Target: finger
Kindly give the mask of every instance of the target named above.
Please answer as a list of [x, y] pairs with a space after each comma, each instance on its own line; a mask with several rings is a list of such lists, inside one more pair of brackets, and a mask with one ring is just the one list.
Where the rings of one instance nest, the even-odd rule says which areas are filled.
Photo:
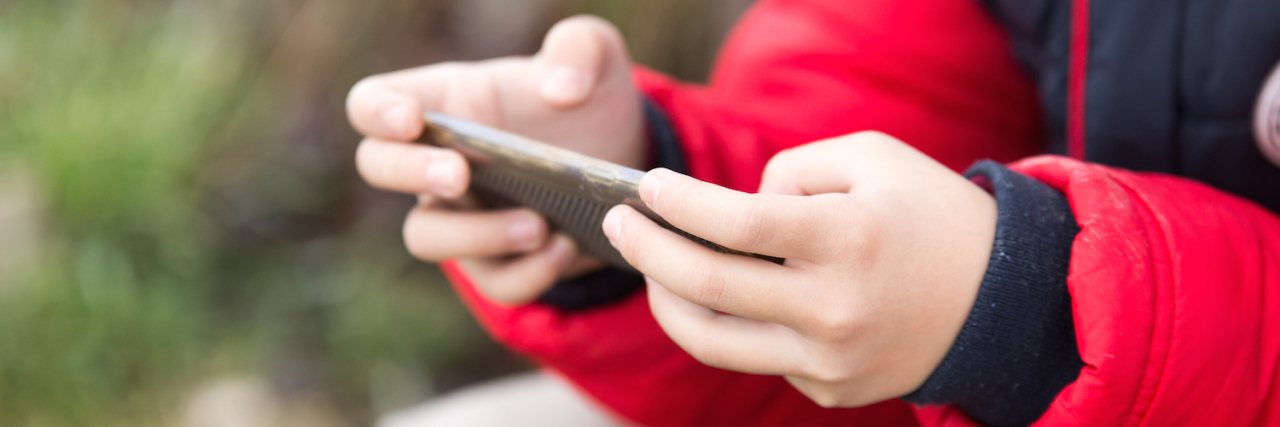
[[[396, 90], [396, 86], [405, 86], [404, 80], [424, 80], [429, 83], [431, 79], [422, 79], [413, 72], [402, 72], [369, 77], [354, 85], [347, 97], [346, 106], [349, 121], [356, 130], [363, 135], [398, 141], [413, 141], [421, 135], [423, 109], [436, 107], [438, 103], [438, 96], [416, 97], [402, 90]], [[440, 86], [435, 88], [437, 92], [444, 87]]]
[[541, 248], [512, 260], [474, 258], [458, 260], [469, 273], [481, 292], [496, 302], [512, 305], [528, 303], [538, 298], [556, 283], [561, 274], [577, 257], [577, 249], [575, 243], [566, 235], [557, 233]]
[[865, 381], [872, 378], [860, 378], [856, 381], [848, 379], [839, 381], [829, 381], [816, 379], [811, 375], [788, 375], [784, 377], [795, 389], [820, 406], [825, 408], [848, 407], [861, 407], [881, 402], [889, 398], [902, 396], [909, 393], [912, 389], [896, 393], [891, 391], [889, 386], [882, 381], [876, 382]]
[[813, 380], [803, 376], [788, 375], [784, 377], [795, 389], [820, 406], [826, 408], [857, 406], [844, 401], [837, 386], [826, 382]]
[[512, 60], [505, 58], [477, 63], [446, 63], [408, 69], [369, 77], [356, 84], [349, 93], [347, 101], [348, 118], [356, 129], [364, 135], [395, 141], [415, 141], [422, 133], [424, 111], [438, 111], [492, 126], [500, 126], [501, 120], [497, 87], [492, 75], [492, 69], [508, 67]]
[[843, 147], [824, 150], [803, 146], [780, 152], [770, 159], [762, 175], [762, 180], [759, 189], [759, 194], [771, 194], [804, 196], [831, 193], [846, 193], [851, 189], [852, 183], [848, 169], [852, 168]]
[[489, 257], [503, 256], [531, 251], [543, 246], [548, 233], [545, 221], [533, 211], [526, 209], [518, 209], [498, 211], [460, 212], [443, 210], [430, 207], [420, 207], [411, 211], [404, 224], [403, 235], [407, 248], [411, 254], [422, 260], [436, 262], [452, 258]]
[[732, 249], [788, 259], [818, 260], [830, 254], [841, 241], [831, 235], [831, 224], [846, 221], [850, 210], [845, 197], [803, 197], [788, 195], [747, 194], [704, 182], [664, 169], [656, 169], [647, 173], [639, 185], [640, 196], [648, 207], [676, 228]]
[[[854, 134], [817, 142], [780, 152], [769, 161], [764, 171], [759, 192], [767, 194], [812, 195], [831, 193], [848, 193], [860, 181], [919, 175], [933, 172], [920, 166], [937, 165], [937, 162], [906, 144], [888, 135], [877, 132], [860, 132]], [[903, 161], [908, 158], [913, 158], [920, 161]]]
[[682, 348], [700, 362], [712, 366], [742, 372], [766, 375], [781, 375], [797, 372], [800, 359], [795, 353], [800, 346], [797, 341], [798, 335], [788, 328], [779, 325], [728, 315], [723, 315], [685, 300], [646, 277], [650, 308], [653, 315], [664, 331]]
[[507, 66], [512, 61], [508, 57], [485, 62], [451, 65], [459, 71], [448, 77], [443, 96], [441, 97], [438, 111], [488, 126], [500, 128], [504, 128], [502, 106], [498, 86], [499, 82], [494, 77], [495, 69]]
[[720, 253], [706, 248], [661, 227], [628, 206], [619, 205], [607, 213], [603, 223], [604, 232], [628, 263], [684, 299], [701, 306], [749, 318], [786, 325], [807, 307], [797, 305], [797, 297], [805, 294], [804, 286], [795, 286], [797, 279], [796, 270], [754, 258]]
[[579, 104], [588, 99], [593, 89], [601, 79], [624, 73], [613, 73], [614, 69], [625, 69], [629, 61], [622, 37], [612, 25], [598, 17], [588, 16], [577, 16], [560, 21], [548, 32], [540, 52], [535, 56], [542, 76], [539, 92], [544, 101], [554, 106], [569, 107]]
[[469, 179], [469, 166], [461, 154], [454, 150], [422, 145], [414, 145], [368, 138], [361, 142], [356, 151], [357, 170], [365, 181], [375, 188], [404, 193], [429, 194], [447, 199], [455, 199], [462, 196], [467, 190]]

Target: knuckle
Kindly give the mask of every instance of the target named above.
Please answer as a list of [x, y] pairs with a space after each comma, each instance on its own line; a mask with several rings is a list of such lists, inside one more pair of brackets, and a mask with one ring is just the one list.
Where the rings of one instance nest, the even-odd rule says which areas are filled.
[[684, 224], [698, 219], [696, 212], [689, 212], [696, 204], [688, 201], [683, 188], [663, 188], [667, 193], [660, 197], [653, 209], [661, 216], [673, 224]]
[[849, 258], [864, 263], [872, 262], [877, 256], [883, 254], [881, 248], [890, 232], [891, 225], [888, 218], [879, 212], [885, 205], [869, 207], [866, 211], [856, 214], [855, 225], [852, 230], [855, 235], [845, 239], [846, 248], [844, 252], [851, 256]]
[[862, 131], [838, 138], [829, 141], [831, 148], [837, 151], [844, 152], [851, 156], [862, 156], [869, 152], [878, 151], [886, 139], [893, 139], [886, 134], [876, 131]]
[[862, 383], [848, 381], [836, 383], [803, 377], [789, 376], [785, 378], [802, 394], [816, 404], [824, 408], [853, 407], [860, 407], [876, 403], [892, 396], [880, 396], [877, 390], [866, 387]]
[[845, 363], [838, 359], [833, 361], [831, 357], [820, 357], [816, 358], [811, 358], [809, 363], [805, 367], [806, 374], [815, 381], [824, 384], [834, 384], [844, 382], [849, 380], [855, 376], [853, 370]]
[[799, 147], [787, 148], [775, 154], [766, 164], [764, 171], [767, 176], [771, 170], [776, 172], [785, 169], [794, 162], [798, 150], [803, 150], [806, 146], [801, 146]]
[[357, 148], [355, 156], [357, 171], [370, 185], [380, 189], [389, 190], [405, 189], [412, 186], [413, 180], [404, 178], [411, 172], [412, 163], [421, 160], [412, 156], [412, 147], [382, 143], [365, 139]]
[[444, 87], [439, 93], [442, 98], [441, 102], [446, 102], [457, 93], [463, 90], [462, 84], [467, 76], [477, 74], [474, 68], [478, 67], [475, 64], [463, 62], [446, 62], [428, 66], [423, 69], [422, 76]]
[[826, 383], [834, 383], [839, 382], [847, 378], [849, 374], [844, 370], [836, 367], [826, 366], [821, 366], [812, 370], [810, 375], [814, 380]]
[[[459, 81], [471, 73], [468, 73], [475, 65], [463, 62], [447, 62], [436, 65], [439, 74], [442, 81], [451, 83]], [[456, 87], [457, 85], [450, 84], [450, 87]]]
[[726, 285], [724, 274], [720, 268], [704, 265], [691, 269], [687, 281], [691, 295], [695, 300], [694, 302], [707, 307], [722, 307], [726, 297]]
[[762, 203], [751, 203], [745, 214], [735, 218], [730, 228], [731, 235], [726, 239], [729, 245], [738, 249], [755, 247], [766, 236], [770, 234], [774, 225], [772, 212]]
[[869, 262], [873, 261], [880, 252], [880, 247], [888, 232], [888, 225], [885, 219], [879, 212], [883, 207], [875, 204], [864, 203], [859, 206], [850, 206], [857, 203], [854, 199], [847, 197], [840, 197], [844, 199], [835, 202], [829, 212], [839, 212], [838, 228], [831, 230], [833, 237], [826, 248], [832, 252], [826, 258], [842, 264], [856, 265], [865, 268], [870, 268]]
[[899, 152], [903, 149], [913, 150], [909, 146], [898, 139], [888, 134], [877, 131], [864, 131], [853, 135], [856, 142], [854, 146], [855, 150], [866, 153], [873, 153], [881, 156], [894, 154], [895, 152]]
[[422, 178], [417, 178], [424, 173], [426, 161], [424, 154], [421, 150], [416, 150], [407, 146], [389, 145], [387, 149], [385, 164], [381, 165], [391, 185], [398, 188], [406, 188], [421, 187], [421, 185], [414, 185]]
[[833, 408], [839, 406], [840, 400], [838, 393], [828, 384], [804, 378], [794, 377], [787, 377], [787, 380], [802, 394], [816, 404], [824, 408]]
[[893, 140], [892, 137], [882, 132], [873, 130], [869, 131], [862, 131], [850, 135], [850, 139], [856, 143], [868, 145], [881, 145]]
[[833, 309], [829, 309], [820, 312], [814, 315], [812, 332], [817, 337], [825, 340], [838, 341], [846, 339], [857, 334], [863, 323], [855, 314], [848, 310]]
[[859, 229], [862, 238], [865, 239], [865, 244], [873, 246], [883, 241], [891, 226], [889, 218], [886, 215], [879, 212], [885, 206], [873, 207], [864, 217]]
[[811, 146], [802, 146], [784, 150], [777, 153], [768, 161], [762, 173], [760, 192], [774, 193], [779, 192], [789, 193], [799, 189], [796, 170], [804, 166], [797, 164], [797, 156], [802, 154], [806, 150], [811, 150]]
[[621, 231], [621, 235], [617, 239], [621, 241], [616, 247], [626, 260], [632, 264], [641, 271], [664, 268], [660, 259], [656, 259], [655, 251], [647, 233], [636, 233], [628, 226], [624, 226]]
[[847, 382], [832, 382], [819, 379], [808, 379], [796, 378], [791, 381], [800, 392], [816, 404], [824, 408], [851, 407], [863, 406], [874, 402], [861, 395], [861, 388]]

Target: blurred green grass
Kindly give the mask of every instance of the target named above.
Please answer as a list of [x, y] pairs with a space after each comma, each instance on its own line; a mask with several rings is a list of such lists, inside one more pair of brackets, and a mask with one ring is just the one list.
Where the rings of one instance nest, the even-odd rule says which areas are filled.
[[184, 403], [201, 383], [228, 376], [264, 377], [278, 396], [324, 394], [338, 425], [368, 425], [378, 412], [417, 402], [435, 392], [525, 367], [487, 339], [433, 268], [409, 258], [399, 241], [399, 223], [411, 200], [367, 189], [354, 175], [350, 158], [358, 137], [346, 127], [341, 105], [347, 89], [361, 76], [443, 60], [532, 52], [545, 29], [558, 18], [586, 10], [620, 22], [640, 60], [686, 78], [700, 78], [730, 14], [708, 2], [542, 1], [522, 20], [524, 31], [495, 36], [475, 29], [488, 27], [484, 9], [444, 0], [316, 1], [0, 0], [0, 301], [0, 426], [125, 426], [182, 425]]

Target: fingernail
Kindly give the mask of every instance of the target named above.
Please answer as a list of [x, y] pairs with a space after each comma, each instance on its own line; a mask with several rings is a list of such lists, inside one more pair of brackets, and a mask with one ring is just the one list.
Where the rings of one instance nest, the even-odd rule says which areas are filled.
[[622, 224], [622, 215], [619, 211], [620, 207], [615, 207], [608, 212], [605, 217], [602, 224], [603, 232], [613, 245], [616, 247], [615, 240], [620, 236]]
[[457, 181], [456, 177], [458, 172], [454, 163], [438, 161], [427, 164], [425, 175], [429, 188], [438, 195], [450, 195], [457, 187]]
[[517, 247], [522, 250], [531, 250], [537, 248], [540, 242], [538, 240], [538, 226], [537, 221], [525, 214], [521, 214], [519, 218], [510, 223], [508, 231], [510, 239], [514, 242]]
[[412, 126], [413, 114], [409, 107], [404, 105], [396, 105], [385, 110], [381, 116], [386, 126], [394, 132], [401, 135], [405, 135], [411, 133], [409, 127]]
[[542, 96], [554, 101], [567, 102], [577, 101], [586, 96], [591, 83], [586, 73], [569, 67], [560, 66], [554, 68], [548, 73], [541, 86], [540, 90]]
[[639, 184], [639, 191], [641, 199], [651, 208], [655, 207], [661, 185], [661, 180], [654, 171], [651, 171], [642, 178]]

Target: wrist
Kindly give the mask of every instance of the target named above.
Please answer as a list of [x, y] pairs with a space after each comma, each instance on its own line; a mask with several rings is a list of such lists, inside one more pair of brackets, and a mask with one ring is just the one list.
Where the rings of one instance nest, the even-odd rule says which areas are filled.
[[1075, 379], [1082, 364], [1076, 347], [1070, 297], [1066, 285], [1073, 241], [1079, 229], [1065, 196], [1042, 183], [990, 162], [983, 162], [970, 170], [977, 183], [993, 187], [999, 202], [996, 233], [987, 268], [976, 298], [962, 328], [942, 362], [919, 389], [904, 397], [909, 402], [920, 404], [955, 404], [976, 420], [989, 425], [1025, 425], [1035, 420], [1064, 386]]
[[924, 315], [930, 318], [916, 331], [931, 331], [927, 339], [927, 356], [905, 387], [899, 390], [899, 396], [920, 388], [944, 361], [961, 333], [976, 301], [988, 268], [994, 244], [998, 217], [998, 209], [995, 197], [979, 186], [965, 182], [963, 203], [953, 203], [956, 208], [947, 214], [952, 218], [963, 219], [961, 223], [948, 227], [954, 235], [954, 244], [940, 254], [926, 257], [932, 265], [926, 267], [942, 273], [935, 279], [940, 285], [935, 287], [932, 300], [936, 302]]

